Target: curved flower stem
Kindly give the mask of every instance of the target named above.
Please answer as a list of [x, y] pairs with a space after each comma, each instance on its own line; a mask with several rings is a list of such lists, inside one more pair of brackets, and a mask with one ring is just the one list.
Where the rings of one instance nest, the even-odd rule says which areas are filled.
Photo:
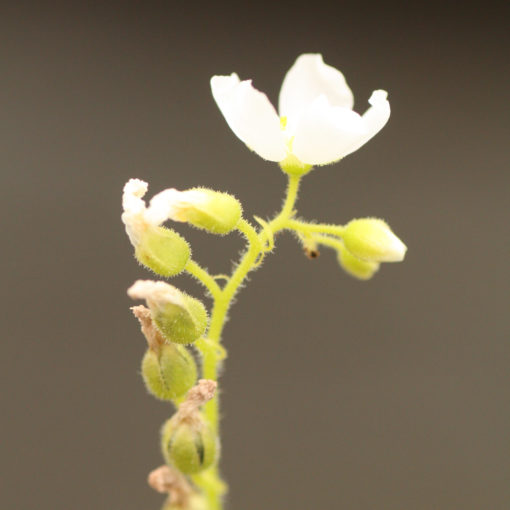
[[303, 234], [308, 235], [316, 233], [333, 235], [338, 237], [342, 236], [344, 231], [344, 227], [340, 225], [326, 224], [309, 223], [297, 220], [289, 219], [286, 223], [285, 227], [299, 232]]
[[[208, 333], [208, 338], [210, 342], [210, 347], [203, 352], [203, 378], [217, 380], [218, 359], [217, 350], [214, 344], [219, 344], [223, 328], [225, 323], [228, 310], [231, 304], [232, 299], [245, 277], [253, 266], [255, 261], [262, 250], [262, 244], [256, 231], [246, 220], [241, 219], [238, 226], [238, 230], [244, 234], [248, 242], [248, 248], [236, 269], [224, 287], [214, 301], [210, 325]], [[206, 417], [215, 431], [218, 432], [218, 396], [216, 396], [206, 404], [204, 408]]]
[[301, 176], [289, 175], [288, 185], [285, 200], [281, 211], [274, 219], [269, 222], [268, 227], [273, 234], [287, 227], [287, 224], [293, 216], [295, 214], [294, 207], [297, 197]]
[[318, 236], [314, 236], [314, 241], [315, 241], [320, 244], [334, 249], [338, 251], [339, 250], [343, 247], [343, 242], [339, 239], [332, 237], [324, 235], [316, 235]]
[[221, 292], [221, 288], [210, 274], [196, 262], [189, 258], [184, 270], [193, 276], [201, 283], [205, 286], [211, 295], [213, 299], [217, 298]]
[[[249, 272], [258, 267], [257, 260], [264, 251], [268, 238], [287, 227], [288, 223], [295, 213], [294, 209], [301, 176], [289, 176], [286, 196], [281, 212], [259, 232], [245, 219], [241, 219], [237, 227], [247, 240], [248, 246], [238, 265], [222, 290], [209, 274], [193, 263], [186, 270], [201, 280], [214, 297], [214, 302], [208, 334], [208, 341], [200, 343], [199, 347], [202, 354], [202, 372], [205, 379], [217, 380], [219, 365], [221, 358], [218, 347], [221, 341], [221, 336], [233, 298], [243, 283]], [[203, 489], [208, 502], [208, 510], [222, 510], [222, 495], [226, 489], [225, 484], [220, 480], [217, 463], [202, 474], [194, 476], [195, 484]], [[217, 435], [219, 431], [219, 397], [217, 393], [214, 398], [204, 405], [204, 416]], [[210, 280], [214, 281], [213, 286]]]

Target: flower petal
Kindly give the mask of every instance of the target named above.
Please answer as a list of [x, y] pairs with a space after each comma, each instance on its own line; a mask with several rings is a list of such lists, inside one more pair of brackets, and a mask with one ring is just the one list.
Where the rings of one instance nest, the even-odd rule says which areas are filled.
[[296, 124], [300, 115], [306, 110], [315, 99], [321, 95], [325, 95], [331, 105], [346, 108], [353, 109], [353, 94], [348, 86], [342, 73], [338, 70], [324, 63], [322, 55], [318, 54], [302, 54], [296, 61], [284, 78], [279, 98], [279, 112], [281, 116], [286, 116], [288, 120], [288, 126], [291, 131]]
[[148, 184], [140, 179], [130, 179], [125, 185], [123, 191], [122, 203], [123, 211], [121, 218], [125, 226], [126, 231], [133, 246], [137, 246], [139, 242], [141, 233], [144, 230], [146, 221], [145, 219], [146, 205], [143, 198], [148, 189]]
[[390, 106], [387, 97], [387, 92], [382, 90], [375, 90], [372, 94], [369, 100], [371, 107], [363, 114], [362, 118], [365, 129], [365, 133], [354, 143], [344, 155], [345, 156], [357, 150], [379, 132], [386, 124], [390, 116]]
[[282, 161], [286, 155], [286, 147], [285, 140], [276, 111], [269, 101], [266, 95], [257, 90], [251, 85], [251, 81], [240, 81], [238, 76], [234, 73], [229, 76], [214, 76], [211, 80], [211, 87], [213, 96], [219, 108], [233, 132], [252, 150], [265, 159], [272, 161]]
[[147, 221], [155, 225], [160, 225], [170, 218], [172, 218], [171, 213], [174, 207], [175, 202], [178, 201], [182, 192], [172, 188], [164, 190], [153, 196], [150, 202], [145, 215]]
[[362, 117], [350, 109], [331, 105], [324, 95], [316, 99], [308, 109], [304, 111], [297, 124], [292, 145], [292, 152], [303, 163], [314, 165], [322, 165], [334, 162], [343, 157], [346, 153], [365, 133], [365, 127]]

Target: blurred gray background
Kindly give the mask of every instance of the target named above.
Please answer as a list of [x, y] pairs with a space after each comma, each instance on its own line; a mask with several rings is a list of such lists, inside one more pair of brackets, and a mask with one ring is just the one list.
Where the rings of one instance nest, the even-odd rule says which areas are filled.
[[[131, 176], [148, 180], [152, 192], [203, 185], [233, 193], [243, 202], [246, 216], [270, 217], [280, 206], [285, 180], [278, 167], [255, 156], [232, 134], [211, 98], [209, 77], [236, 71], [275, 101], [285, 72], [301, 52], [321, 52], [326, 62], [342, 70], [355, 94], [357, 111], [364, 112], [372, 89], [388, 89], [392, 110], [390, 122], [375, 139], [340, 163], [313, 171], [305, 180], [297, 207], [304, 218], [341, 223], [358, 216], [384, 217], [410, 248], [405, 263], [385, 266], [370, 283], [354, 281], [340, 270], [331, 251], [310, 262], [290, 235], [279, 236], [276, 249], [239, 295], [224, 335], [230, 354], [221, 382], [223, 399], [223, 472], [230, 484], [228, 509], [457, 510], [508, 510], [510, 506], [510, 361], [508, 297], [509, 82], [507, 13], [493, 4], [314, 2], [304, 7], [296, 3], [148, 2], [134, 3], [2, 2], [0, 20], [0, 150], [2, 249], [2, 395], [0, 507], [5, 509], [72, 510], [157, 510], [163, 499], [146, 485], [146, 474], [161, 463], [157, 430], [172, 410], [146, 395], [138, 370], [145, 343], [130, 312], [126, 289], [136, 279], [150, 275], [137, 265], [120, 220], [121, 187]], [[243, 246], [238, 235], [219, 239], [178, 226], [191, 242], [196, 259], [215, 273], [227, 272]], [[187, 277], [178, 277], [174, 283], [199, 297], [202, 290]]]

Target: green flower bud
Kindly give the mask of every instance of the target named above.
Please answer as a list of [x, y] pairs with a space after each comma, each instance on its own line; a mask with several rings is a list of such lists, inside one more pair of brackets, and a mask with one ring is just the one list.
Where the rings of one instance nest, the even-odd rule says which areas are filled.
[[187, 191], [167, 190], [166, 195], [164, 191], [157, 200], [166, 201], [169, 210], [168, 214], [169, 218], [175, 221], [186, 222], [196, 227], [207, 231], [214, 234], [227, 234], [235, 228], [241, 218], [242, 210], [240, 202], [234, 197], [226, 193], [219, 192], [204, 188], [194, 188]]
[[215, 459], [216, 455], [216, 438], [210, 427], [204, 421], [192, 422], [180, 421], [173, 418], [165, 423], [162, 432], [162, 451], [167, 463], [174, 466], [183, 473], [188, 474], [192, 474], [197, 473], [211, 466]]
[[160, 275], [167, 277], [174, 276], [182, 272], [191, 255], [191, 250], [186, 240], [176, 232], [170, 229], [163, 227], [148, 227], [145, 232], [141, 235], [139, 243], [135, 249], [135, 256], [139, 262]]
[[184, 346], [170, 343], [162, 345], [157, 352], [149, 348], [142, 359], [142, 375], [146, 386], [149, 392], [158, 399], [167, 400], [176, 400], [182, 398], [191, 388], [195, 384], [197, 377], [197, 370], [195, 362], [192, 356]]
[[338, 260], [342, 268], [350, 275], [361, 280], [368, 280], [378, 271], [380, 264], [376, 262], [367, 261], [358, 258], [353, 255], [342, 245], [338, 252]]
[[350, 221], [345, 227], [342, 238], [347, 249], [354, 256], [366, 261], [379, 262], [397, 262], [403, 260], [407, 249], [400, 239], [392, 232], [390, 228], [383, 220], [374, 218], [365, 218]]
[[165, 337], [172, 342], [183, 344], [189, 344], [194, 342], [203, 335], [207, 326], [208, 318], [206, 310], [203, 304], [198, 300], [182, 293], [182, 303], [168, 303], [160, 312], [154, 315], [154, 319], [155, 323]]
[[166, 339], [179, 344], [189, 344], [195, 341], [203, 335], [206, 329], [208, 321], [207, 311], [201, 302], [170, 285], [164, 282], [145, 281], [139, 280], [128, 290], [128, 295], [135, 299], [145, 299], [151, 312], [153, 321]]
[[147, 183], [138, 179], [130, 179], [124, 187], [123, 196], [123, 210], [122, 219], [131, 242], [135, 249], [135, 256], [139, 262], [158, 274], [168, 277], [181, 273], [190, 257], [190, 248], [185, 239], [172, 230], [159, 226], [168, 218], [166, 204], [160, 202], [147, 208], [143, 198], [149, 188]]

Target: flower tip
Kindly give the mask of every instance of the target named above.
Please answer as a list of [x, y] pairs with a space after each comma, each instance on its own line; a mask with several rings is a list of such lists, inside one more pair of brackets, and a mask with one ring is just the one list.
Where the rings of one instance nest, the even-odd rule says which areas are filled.
[[156, 282], [154, 282], [147, 280], [137, 280], [127, 291], [128, 296], [134, 299], [143, 299], [149, 295], [154, 288]]
[[144, 181], [137, 178], [132, 178], [124, 185], [123, 191], [125, 195], [132, 195], [139, 198], [143, 197], [146, 193], [148, 189], [148, 183]]
[[383, 225], [387, 228], [386, 233], [387, 252], [385, 257], [384, 262], [400, 262], [404, 260], [407, 250], [407, 246], [403, 243], [399, 237], [395, 235], [388, 225], [382, 220], [380, 220]]
[[400, 262], [404, 260], [407, 251], [407, 247], [397, 236], [392, 233], [393, 237], [391, 251], [393, 255], [393, 259], [392, 262]]
[[311, 53], [304, 53], [298, 56], [296, 60], [296, 63], [302, 63], [308, 61], [311, 63], [318, 64], [320, 65], [325, 63], [324, 62], [323, 57], [321, 53], [313, 53], [309, 52]]
[[128, 296], [134, 299], [148, 299], [157, 302], [170, 302], [179, 303], [182, 301], [179, 297], [179, 291], [165, 282], [148, 280], [137, 280], [127, 291]]
[[386, 102], [387, 102], [388, 92], [384, 90], [374, 90], [369, 100], [369, 104], [373, 105], [372, 106]]
[[215, 75], [211, 77], [210, 81], [211, 89], [214, 91], [228, 90], [229, 89], [240, 83], [239, 76], [235, 72], [228, 75]]

